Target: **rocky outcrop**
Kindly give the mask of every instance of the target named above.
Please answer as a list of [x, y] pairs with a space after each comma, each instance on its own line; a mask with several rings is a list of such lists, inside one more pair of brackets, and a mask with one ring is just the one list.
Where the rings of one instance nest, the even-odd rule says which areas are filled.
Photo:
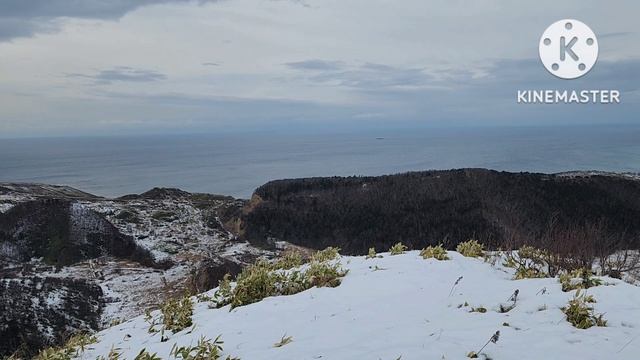
[[43, 258], [46, 263], [59, 266], [67, 266], [78, 262], [103, 256], [132, 259], [148, 266], [153, 266], [154, 262], [150, 253], [137, 245], [131, 237], [122, 234], [102, 216], [93, 211], [68, 200], [58, 199], [41, 199], [18, 204], [0, 216], [0, 263], [24, 262], [34, 258]]
[[192, 277], [192, 290], [197, 293], [201, 293], [217, 287], [226, 274], [228, 274], [234, 277], [242, 270], [242, 265], [237, 262], [227, 259], [219, 257], [215, 258], [211, 258], [204, 261], [199, 264]]
[[0, 356], [12, 354], [17, 348], [27, 352], [27, 355], [33, 355], [41, 348], [59, 343], [67, 336], [76, 331], [83, 330], [89, 331], [98, 329], [100, 322], [100, 317], [103, 306], [102, 299], [103, 294], [100, 286], [85, 280], [53, 277], [25, 276], [0, 278], [0, 340]]

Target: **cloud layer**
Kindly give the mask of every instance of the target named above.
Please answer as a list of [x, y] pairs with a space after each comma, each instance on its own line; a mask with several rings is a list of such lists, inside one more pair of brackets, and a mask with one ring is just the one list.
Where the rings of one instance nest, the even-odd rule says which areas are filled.
[[[0, 136], [189, 131], [271, 128], [394, 125], [402, 123], [439, 126], [458, 125], [516, 125], [603, 123], [638, 123], [640, 66], [639, 27], [636, 18], [640, 4], [629, 0], [610, 5], [594, 0], [557, 2], [546, 0], [534, 3], [482, 0], [470, 2], [444, 0], [391, 2], [383, 0], [228, 0], [224, 1], [152, 0], [33, 0], [0, 1]], [[585, 78], [564, 82], [547, 73], [537, 58], [537, 43], [546, 26], [568, 14], [589, 24], [599, 36], [600, 61]], [[623, 104], [613, 107], [516, 105], [515, 96], [517, 89], [547, 89], [621, 89]]]

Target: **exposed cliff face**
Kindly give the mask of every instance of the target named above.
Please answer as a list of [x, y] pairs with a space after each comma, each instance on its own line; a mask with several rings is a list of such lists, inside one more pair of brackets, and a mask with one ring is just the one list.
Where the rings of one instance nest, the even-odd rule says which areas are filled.
[[95, 212], [69, 200], [55, 199], [43, 199], [24, 202], [16, 205], [4, 213], [0, 213], [0, 262], [17, 263], [28, 261], [32, 258], [43, 258], [46, 264], [61, 266], [67, 266], [78, 262], [103, 256], [112, 256], [120, 258], [128, 258], [150, 266], [155, 264], [150, 253], [137, 245], [131, 237], [122, 234], [103, 217]]
[[[557, 175], [499, 172], [480, 169], [420, 172], [377, 177], [317, 178], [272, 181], [257, 189], [253, 200], [245, 209], [243, 220], [243, 237], [253, 243], [265, 246], [272, 244], [275, 239], [313, 248], [336, 246], [351, 254], [365, 254], [370, 246], [382, 251], [399, 241], [413, 248], [442, 243], [451, 248], [461, 241], [476, 238], [490, 245], [501, 246], [528, 243], [547, 246], [562, 244], [562, 237], [583, 232], [587, 235], [613, 237], [623, 242], [637, 244], [640, 231], [640, 181], [624, 176], [580, 174], [576, 173]], [[586, 241], [579, 246], [591, 245]], [[550, 243], [541, 244], [542, 239]], [[603, 234], [590, 234], [599, 231]]]
[[27, 354], [32, 355], [43, 347], [58, 343], [66, 336], [75, 331], [84, 330], [88, 331], [98, 329], [103, 305], [102, 298], [103, 294], [100, 286], [87, 280], [66, 278], [31, 276], [23, 276], [4, 274], [5, 277], [0, 279], [0, 340], [0, 356], [10, 354], [21, 346]]

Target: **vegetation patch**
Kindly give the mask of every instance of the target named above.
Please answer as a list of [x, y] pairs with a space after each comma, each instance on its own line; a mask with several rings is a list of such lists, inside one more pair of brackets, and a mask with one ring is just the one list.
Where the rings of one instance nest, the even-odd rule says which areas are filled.
[[157, 210], [159, 211], [155, 211], [152, 215], [152, 218], [158, 221], [169, 222], [171, 222], [175, 220], [177, 216], [174, 212], [170, 211], [162, 210]]
[[484, 245], [480, 244], [477, 240], [472, 239], [461, 243], [456, 246], [456, 251], [466, 257], [482, 257], [484, 253]]
[[339, 262], [333, 263], [329, 261], [338, 257], [338, 248], [329, 248], [315, 254], [310, 264], [300, 270], [283, 269], [265, 261], [259, 261], [247, 267], [239, 274], [233, 283], [228, 275], [221, 281], [218, 289], [213, 296], [213, 306], [219, 308], [231, 304], [231, 309], [260, 301], [266, 297], [295, 294], [314, 287], [335, 287], [340, 285], [342, 277], [348, 272], [342, 268]]
[[549, 273], [544, 269], [548, 268], [548, 260], [550, 255], [547, 251], [534, 248], [530, 246], [523, 246], [517, 251], [507, 252], [505, 261], [503, 262], [503, 266], [510, 267], [515, 269], [515, 279], [540, 278], [549, 277]]
[[[170, 354], [177, 359], [188, 360], [217, 360], [222, 359], [223, 347], [222, 348], [223, 342], [218, 335], [215, 340], [206, 339], [203, 335], [195, 346], [184, 346], [178, 347], [176, 343], [173, 347]], [[228, 356], [224, 360], [239, 360], [239, 358]]]
[[324, 262], [333, 260], [338, 258], [339, 254], [340, 248], [332, 247], [327, 247], [326, 249], [316, 252], [312, 257], [312, 261], [317, 262]]
[[365, 258], [368, 259], [382, 258], [382, 256], [381, 255], [377, 255], [375, 248], [371, 247], [370, 249], [369, 247], [368, 253]]
[[603, 281], [599, 279], [594, 277], [592, 271], [589, 269], [584, 268], [570, 271], [564, 273], [559, 276], [559, 281], [562, 287], [562, 291], [566, 292], [578, 289], [587, 289], [591, 287], [599, 286], [603, 284]]
[[87, 333], [79, 333], [69, 338], [63, 346], [46, 348], [39, 352], [34, 359], [39, 360], [70, 360], [78, 356], [86, 350], [87, 346], [97, 342], [97, 338]]
[[603, 314], [595, 314], [593, 308], [590, 304], [595, 302], [595, 299], [591, 296], [587, 296], [584, 292], [582, 295], [579, 289], [574, 296], [569, 302], [567, 306], [562, 309], [566, 316], [567, 321], [571, 323], [575, 327], [579, 329], [587, 329], [594, 326], [599, 326], [603, 327], [607, 325], [607, 321], [603, 318]]
[[439, 245], [435, 246], [429, 246], [421, 251], [420, 254], [424, 259], [433, 258], [437, 260], [449, 260], [449, 258], [447, 252], [443, 247], [442, 245]]
[[398, 242], [389, 249], [390, 255], [396, 255], [405, 254], [403, 253], [407, 250], [407, 246], [406, 246], [400, 242]]

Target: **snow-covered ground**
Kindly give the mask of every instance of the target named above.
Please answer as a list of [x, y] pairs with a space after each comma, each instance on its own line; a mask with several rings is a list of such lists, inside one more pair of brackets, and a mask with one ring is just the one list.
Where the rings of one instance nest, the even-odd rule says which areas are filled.
[[[575, 291], [563, 293], [557, 279], [535, 279], [513, 280], [513, 270], [450, 252], [450, 261], [424, 260], [415, 251], [393, 256], [382, 254], [384, 258], [342, 257], [341, 262], [350, 271], [338, 288], [316, 288], [290, 296], [275, 297], [229, 311], [229, 307], [211, 310], [206, 302], [196, 304], [193, 320], [195, 327], [173, 334], [165, 333], [169, 340], [162, 343], [160, 333], [149, 333], [149, 324], [139, 317], [98, 333], [99, 342], [80, 356], [84, 359], [94, 359], [99, 355], [107, 355], [112, 348], [121, 352], [124, 358], [133, 359], [142, 348], [165, 359], [174, 358], [169, 354], [173, 346], [195, 345], [201, 336], [212, 339], [222, 334], [225, 353], [245, 360], [362, 359], [404, 360], [417, 359], [465, 359], [469, 351], [478, 351], [496, 331], [500, 331], [499, 341], [487, 345], [480, 356], [495, 359], [637, 359], [640, 352], [640, 288], [615, 279], [602, 278], [606, 284], [588, 289], [587, 293], [596, 297], [595, 312], [604, 314], [609, 326], [579, 330], [568, 323], [561, 309], [574, 295]], [[505, 304], [517, 288], [519, 292], [516, 308], [506, 313], [498, 312], [500, 304]], [[273, 347], [284, 336], [291, 336], [293, 341], [281, 347]], [[470, 312], [472, 307], [485, 307], [486, 313]], [[458, 285], [451, 289], [461, 276]]]

